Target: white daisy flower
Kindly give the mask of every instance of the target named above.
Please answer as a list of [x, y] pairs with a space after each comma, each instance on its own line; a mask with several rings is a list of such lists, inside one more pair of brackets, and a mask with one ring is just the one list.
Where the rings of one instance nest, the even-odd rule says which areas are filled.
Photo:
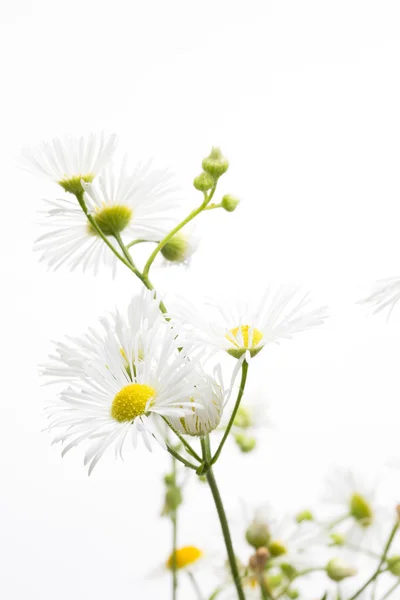
[[[86, 355], [86, 345], [92, 343], [89, 338], [79, 354], [82, 364], [78, 366], [65, 365], [71, 369], [70, 384], [48, 408], [50, 423], [49, 427], [55, 434], [54, 442], [61, 442], [63, 446], [62, 455], [78, 444], [87, 440], [93, 442], [86, 453], [84, 462], [89, 465], [89, 475], [108, 447], [114, 445], [116, 455], [122, 456], [123, 447], [128, 440], [136, 447], [139, 434], [150, 451], [152, 436], [163, 445], [163, 437], [158, 426], [158, 417], [174, 418], [183, 416], [198, 405], [190, 401], [195, 391], [193, 387], [193, 370], [196, 366], [196, 359], [188, 360], [184, 351], [177, 351], [177, 331], [164, 322], [150, 328], [145, 321], [139, 331], [128, 330], [111, 332], [103, 343], [98, 345], [96, 336], [92, 337], [94, 348]], [[64, 373], [63, 378], [68, 381]]]
[[58, 183], [67, 191], [73, 193], [82, 191], [81, 181], [90, 182], [98, 175], [111, 158], [115, 150], [117, 138], [115, 134], [106, 137], [103, 133], [99, 135], [91, 134], [86, 138], [69, 136], [62, 139], [56, 138], [49, 142], [44, 142], [38, 147], [34, 149], [24, 149], [23, 154], [25, 168], [30, 171], [47, 177]]
[[390, 316], [396, 305], [400, 299], [400, 277], [393, 277], [391, 278], [383, 279], [376, 282], [374, 291], [366, 298], [360, 301], [360, 304], [369, 304], [374, 310], [374, 314], [388, 309], [388, 314], [387, 319], [389, 320]]
[[197, 402], [201, 409], [193, 408], [192, 412], [178, 418], [168, 419], [173, 428], [183, 435], [198, 436], [202, 437], [208, 434], [217, 428], [220, 422], [224, 407], [229, 398], [229, 391], [224, 389], [221, 370], [220, 366], [215, 369], [215, 379], [204, 373], [195, 373], [194, 393], [191, 399], [193, 403]]
[[370, 470], [361, 471], [357, 473], [349, 470], [338, 468], [331, 473], [326, 483], [326, 491], [324, 495], [325, 505], [335, 511], [336, 517], [329, 527], [333, 541], [338, 540], [338, 544], [349, 550], [348, 554], [352, 555], [352, 548], [357, 552], [361, 549], [371, 553], [371, 558], [375, 558], [373, 552], [379, 553], [382, 543], [382, 534], [390, 525], [389, 512], [380, 503], [378, 499], [379, 484], [382, 479], [381, 475], [375, 473]]
[[[118, 310], [100, 319], [100, 327], [90, 327], [85, 335], [79, 336], [66, 336], [65, 341], [59, 342], [54, 342], [55, 348], [53, 353], [48, 356], [49, 360], [42, 370], [42, 375], [51, 378], [50, 383], [70, 382], [74, 374], [79, 381], [85, 374], [85, 367], [88, 362], [98, 356], [99, 349], [105, 345], [107, 338], [111, 335], [115, 335], [121, 349], [129, 345], [129, 340], [134, 335], [139, 335], [138, 346], [139, 354], [143, 352], [143, 344], [140, 338], [143, 324], [149, 327], [155, 327], [163, 324], [164, 320], [159, 308], [160, 300], [153, 291], [143, 289], [140, 293], [134, 296], [128, 306], [125, 314], [121, 314]], [[129, 366], [127, 360], [126, 362], [127, 369]]]
[[327, 316], [326, 307], [316, 308], [309, 307], [311, 302], [308, 294], [302, 294], [297, 288], [282, 286], [276, 290], [268, 289], [258, 304], [252, 308], [248, 303], [230, 307], [228, 301], [221, 304], [205, 304], [209, 314], [204, 315], [200, 306], [188, 305], [181, 305], [176, 311], [174, 315], [184, 328], [189, 329], [194, 345], [207, 346], [214, 352], [224, 350], [234, 357], [239, 358], [244, 355], [247, 361], [258, 354], [265, 345], [273, 342], [278, 343], [283, 338], [291, 338], [294, 334], [322, 324]]
[[[162, 239], [173, 226], [171, 213], [176, 207], [175, 188], [172, 183], [172, 175], [167, 171], [150, 169], [150, 163], [139, 165], [128, 175], [124, 161], [119, 174], [116, 178], [111, 169], [107, 169], [94, 183], [84, 183], [86, 204], [96, 223], [114, 246], [119, 248], [114, 236], [123, 235], [125, 243], [140, 239], [155, 241]], [[41, 258], [54, 270], [67, 263], [72, 270], [80, 266], [84, 272], [89, 267], [96, 274], [102, 264], [110, 267], [114, 275], [119, 260], [106, 245], [90, 223], [77, 202], [61, 199], [54, 202], [48, 201], [49, 208], [46, 212], [46, 233], [37, 240], [35, 248], [42, 253]]]

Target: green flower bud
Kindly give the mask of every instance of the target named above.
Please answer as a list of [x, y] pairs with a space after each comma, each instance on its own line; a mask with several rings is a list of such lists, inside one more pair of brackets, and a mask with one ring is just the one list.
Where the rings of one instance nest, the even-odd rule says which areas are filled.
[[300, 595], [298, 590], [294, 589], [290, 589], [286, 591], [286, 593], [287, 597], [292, 600], [296, 600]]
[[332, 533], [331, 532], [330, 537], [333, 543], [333, 545], [341, 546], [345, 545], [346, 541], [346, 539], [344, 535], [339, 533]]
[[387, 560], [387, 565], [390, 572], [394, 575], [398, 577], [400, 577], [400, 555], [395, 555], [397, 556], [389, 557]]
[[358, 493], [354, 493], [351, 497], [350, 502], [350, 508], [349, 512], [352, 517], [359, 522], [360, 526], [367, 527], [371, 525], [373, 520], [373, 511], [371, 506], [365, 498]]
[[326, 567], [326, 572], [329, 578], [335, 582], [339, 582], [343, 580], [356, 574], [356, 570], [348, 565], [340, 558], [332, 558], [328, 563]]
[[233, 212], [239, 204], [240, 200], [230, 195], [224, 195], [221, 202], [221, 206], [227, 211], [229, 212]]
[[168, 261], [173, 262], [180, 263], [184, 262], [187, 257], [187, 252], [189, 244], [187, 239], [185, 235], [180, 232], [178, 232], [165, 244], [161, 250], [162, 256]]
[[234, 426], [235, 426], [242, 429], [246, 429], [252, 426], [253, 423], [252, 420], [250, 411], [248, 410], [243, 406], [239, 406], [239, 408], [235, 417], [234, 422]]
[[263, 547], [267, 547], [270, 541], [271, 537], [269, 529], [267, 524], [254, 520], [250, 525], [247, 530], [245, 535], [247, 541], [253, 548], [257, 549]]
[[209, 156], [205, 158], [202, 162], [202, 166], [205, 171], [210, 174], [215, 178], [218, 178], [222, 175], [228, 170], [229, 164], [228, 160], [222, 155], [221, 150], [217, 147], [213, 147], [211, 152]]
[[179, 488], [175, 486], [170, 486], [166, 493], [165, 500], [166, 507], [169, 512], [177, 509], [182, 502], [182, 497], [181, 492]]
[[314, 519], [313, 514], [308, 510], [304, 510], [297, 514], [295, 518], [297, 522], [297, 523], [301, 523], [305, 521], [313, 521]]
[[279, 587], [281, 585], [283, 578], [282, 573], [278, 573], [270, 575], [267, 575], [266, 579], [267, 581], [268, 586], [272, 589]]
[[253, 437], [249, 437], [243, 434], [239, 433], [238, 433], [234, 435], [235, 440], [242, 453], [248, 453], [255, 449], [257, 443], [255, 438]]
[[207, 191], [213, 187], [215, 183], [215, 179], [214, 178], [210, 173], [206, 172], [202, 172], [201, 174], [194, 179], [193, 184], [196, 189], [203, 192]]
[[169, 473], [171, 474], [166, 474], [164, 477], [164, 482], [166, 486], [171, 486], [175, 484], [175, 477], [173, 473]]
[[279, 540], [274, 540], [269, 544], [268, 548], [271, 554], [271, 556], [276, 557], [281, 556], [285, 554], [287, 554], [287, 549], [285, 545]]
[[296, 577], [297, 573], [296, 569], [291, 565], [288, 563], [282, 563], [280, 566], [281, 570], [286, 577], [290, 580], [294, 579]]

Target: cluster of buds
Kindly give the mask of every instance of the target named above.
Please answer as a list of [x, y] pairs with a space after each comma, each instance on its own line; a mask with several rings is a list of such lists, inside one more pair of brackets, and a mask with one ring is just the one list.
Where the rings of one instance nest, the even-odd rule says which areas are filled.
[[[203, 171], [194, 179], [193, 184], [196, 189], [206, 194], [208, 192], [214, 189], [218, 180], [229, 168], [229, 162], [218, 147], [213, 147], [209, 155], [203, 159], [202, 164]], [[239, 203], [238, 199], [231, 195], [224, 195], [219, 205], [212, 205], [212, 207], [220, 206], [225, 210], [229, 212], [233, 212]]]

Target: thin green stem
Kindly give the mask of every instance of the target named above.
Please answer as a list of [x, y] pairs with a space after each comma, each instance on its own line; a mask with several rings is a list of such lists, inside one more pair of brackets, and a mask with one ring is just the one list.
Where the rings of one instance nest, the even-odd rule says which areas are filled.
[[[175, 505], [171, 511], [172, 533], [172, 553], [171, 557], [172, 559], [171, 563], [172, 577], [172, 600], [177, 600], [178, 579], [177, 570], [177, 536], [178, 526], [177, 509]], [[175, 457], [172, 456], [172, 463], [173, 485], [176, 486], [177, 465]]]
[[348, 600], [354, 600], [372, 583], [379, 577], [382, 573], [387, 571], [387, 569], [382, 569], [387, 557], [390, 548], [400, 524], [397, 520], [391, 531], [389, 537], [385, 546], [378, 566], [376, 570], [366, 583]]
[[222, 206], [222, 205], [220, 202], [219, 204], [215, 204], [207, 205], [204, 210], [211, 210], [219, 208], [223, 207]]
[[152, 241], [153, 240], [138, 239], [137, 240], [133, 240], [133, 241], [127, 244], [126, 243], [126, 248], [128, 248], [128, 249], [138, 244], [145, 243], [151, 243]]
[[211, 464], [215, 464], [219, 457], [233, 425], [244, 391], [246, 383], [248, 370], [248, 364], [246, 360], [242, 364], [242, 375], [237, 398], [235, 405], [233, 410], [228, 424], [225, 431], [222, 439], [212, 459]]
[[333, 529], [336, 525], [340, 524], [349, 518], [350, 518], [350, 516], [349, 514], [345, 514], [336, 519], [332, 522], [328, 524], [327, 529], [329, 530]]
[[204, 600], [203, 595], [201, 591], [198, 583], [194, 575], [191, 571], [187, 571], [187, 574], [195, 592], [198, 600]]
[[216, 188], [216, 183], [209, 195], [204, 194], [204, 200], [199, 207], [195, 209], [179, 224], [168, 233], [158, 244], [152, 253], [147, 261], [143, 270], [143, 276], [146, 278], [153, 263], [158, 254], [169, 240], [187, 224], [191, 221], [206, 208], [207, 204], [209, 203], [214, 193]]
[[218, 515], [224, 539], [229, 561], [231, 572], [239, 600], [245, 600], [245, 598], [238, 569], [232, 542], [228, 523], [220, 493], [216, 481], [211, 464], [211, 456], [208, 435], [207, 438], [201, 440], [203, 455], [203, 459], [207, 467], [206, 476], [214, 501]]
[[191, 456], [197, 460], [201, 463], [202, 459], [196, 452], [189, 443], [179, 432], [168, 420], [168, 419], [163, 416], [163, 419], [173, 432], [179, 439], [182, 443]]
[[177, 453], [174, 449], [167, 445], [167, 451], [175, 458], [187, 467], [197, 471], [199, 467], [191, 463]]
[[345, 547], [355, 552], [358, 552], [365, 555], [375, 559], [380, 559], [381, 555], [367, 549], [361, 548], [357, 546], [351, 544], [345, 543]]

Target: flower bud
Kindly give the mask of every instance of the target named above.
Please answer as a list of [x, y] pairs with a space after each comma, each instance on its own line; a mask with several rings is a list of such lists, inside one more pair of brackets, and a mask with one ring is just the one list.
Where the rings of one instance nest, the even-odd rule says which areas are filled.
[[350, 503], [350, 515], [362, 525], [362, 526], [367, 527], [372, 523], [373, 517], [373, 511], [371, 506], [367, 500], [364, 497], [357, 493], [355, 493], [351, 496]]
[[330, 537], [332, 541], [332, 545], [342, 546], [345, 545], [346, 541], [346, 539], [344, 535], [340, 533], [332, 533], [331, 532]]
[[293, 566], [288, 563], [282, 563], [280, 566], [281, 570], [288, 579], [290, 580], [294, 579], [297, 575], [297, 571], [296, 570]]
[[271, 538], [270, 532], [267, 524], [256, 520], [254, 520], [250, 525], [247, 530], [245, 535], [247, 541], [252, 547], [256, 549], [268, 546]]
[[275, 557], [281, 556], [287, 554], [287, 549], [285, 545], [279, 540], [274, 540], [269, 544], [268, 548], [270, 551], [272, 556]]
[[165, 500], [166, 508], [169, 509], [169, 512], [177, 509], [182, 502], [182, 497], [181, 492], [179, 488], [175, 486], [170, 486], [166, 493]]
[[240, 433], [236, 433], [234, 437], [236, 442], [240, 449], [242, 453], [248, 453], [252, 451], [256, 446], [256, 440], [254, 437], [250, 437]]
[[222, 175], [228, 170], [229, 164], [228, 160], [222, 155], [220, 148], [214, 146], [209, 156], [205, 158], [202, 162], [202, 166], [205, 171], [210, 174], [215, 178], [218, 178]]
[[308, 510], [304, 510], [297, 514], [295, 518], [298, 524], [306, 521], [313, 521], [313, 514]]
[[274, 589], [280, 586], [282, 582], [283, 578], [282, 573], [278, 572], [267, 576], [266, 579], [268, 586], [270, 589]]
[[257, 549], [255, 554], [250, 557], [249, 561], [249, 565], [253, 571], [260, 572], [260, 573], [264, 570], [267, 563], [270, 557], [270, 554], [266, 547], [261, 547]]
[[224, 195], [222, 199], [221, 204], [222, 208], [229, 212], [233, 212], [239, 204], [240, 200], [230, 195]]
[[326, 572], [329, 578], [335, 582], [339, 582], [347, 578], [355, 575], [357, 571], [351, 567], [344, 561], [340, 558], [332, 558], [328, 563], [326, 567]]
[[287, 597], [291, 600], [296, 600], [299, 598], [300, 594], [298, 590], [294, 589], [290, 589], [286, 591], [286, 593]]
[[246, 429], [252, 426], [253, 423], [252, 420], [250, 411], [243, 406], [240, 405], [236, 414], [234, 421], [234, 426], [235, 426], [242, 429]]
[[164, 482], [166, 486], [173, 486], [175, 483], [175, 477], [173, 473], [169, 473], [164, 476]]
[[187, 258], [189, 246], [188, 240], [186, 236], [180, 232], [178, 232], [165, 244], [161, 250], [161, 254], [166, 260], [171, 262], [180, 263], [184, 262]]
[[214, 178], [210, 173], [203, 171], [201, 174], [194, 179], [193, 184], [196, 189], [203, 192], [207, 191], [213, 187], [215, 183], [215, 179]]
[[390, 557], [387, 559], [387, 563], [388, 569], [392, 574], [398, 577], [400, 577], [400, 555], [395, 555], [397, 556]]

